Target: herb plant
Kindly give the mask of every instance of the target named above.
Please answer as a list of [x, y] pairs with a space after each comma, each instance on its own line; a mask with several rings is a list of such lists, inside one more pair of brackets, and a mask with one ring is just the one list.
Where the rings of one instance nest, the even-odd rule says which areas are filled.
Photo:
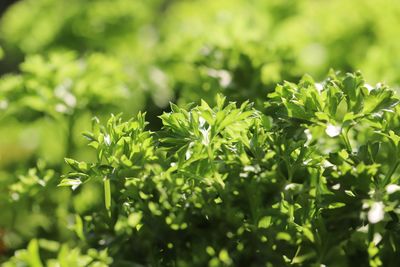
[[8, 266], [285, 266], [397, 266], [399, 261], [399, 172], [400, 110], [396, 93], [400, 80], [398, 69], [400, 4], [391, 0], [318, 1], [258, 0], [194, 0], [190, 1], [72, 0], [18, 0], [0, 16], [0, 264]]
[[77, 161], [69, 158], [65, 161], [73, 170], [61, 180], [60, 186], [71, 186], [76, 190], [92, 183], [102, 184], [104, 195], [104, 209], [81, 214], [77, 222], [80, 226], [78, 231], [92, 247], [107, 248], [116, 266], [125, 262], [156, 266], [240, 266], [244, 264], [252, 266], [315, 265], [339, 266], [347, 265], [394, 266], [398, 260], [398, 163], [398, 116], [396, 112], [398, 101], [392, 90], [383, 85], [369, 86], [359, 73], [339, 74], [332, 72], [323, 83], [315, 83], [311, 77], [305, 75], [298, 84], [284, 82], [267, 96], [264, 111], [258, 111], [248, 102], [238, 105], [218, 95], [214, 108], [203, 101], [200, 105], [184, 108], [171, 104], [171, 112], [162, 114], [163, 128], [155, 133], [146, 130], [145, 116], [141, 113], [126, 122], [119, 116], [112, 116], [104, 126], [95, 122], [93, 131], [84, 134], [98, 155], [95, 162]]

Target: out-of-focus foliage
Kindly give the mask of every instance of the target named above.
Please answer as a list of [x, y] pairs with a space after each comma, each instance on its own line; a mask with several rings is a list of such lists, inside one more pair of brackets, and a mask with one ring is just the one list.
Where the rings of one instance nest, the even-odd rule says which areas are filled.
[[389, 0], [379, 1], [367, 0], [365, 1], [303, 1], [295, 15], [288, 18], [276, 32], [276, 40], [279, 45], [284, 44], [291, 48], [296, 56], [301, 70], [321, 76], [327, 68], [333, 68], [345, 70], [361, 69], [369, 79], [374, 82], [383, 81], [399, 84], [399, 77], [391, 71], [397, 67], [399, 44], [393, 36], [398, 35], [399, 31], [398, 25], [400, 10], [400, 3]]
[[[261, 0], [153, 0], [143, 1], [121, 0], [18, 0], [0, 19], [0, 239], [0, 262], [8, 260], [5, 266], [132, 266], [133, 262], [146, 265], [203, 266], [252, 265], [361, 265], [394, 265], [398, 262], [397, 137], [400, 125], [397, 98], [384, 85], [368, 86], [356, 70], [362, 70], [372, 84], [382, 80], [396, 87], [400, 84], [399, 67], [400, 3], [392, 0], [319, 1]], [[343, 76], [331, 72], [328, 79], [322, 80], [330, 68], [355, 73]], [[62, 185], [72, 185], [73, 192], [56, 186], [71, 167], [74, 171], [64, 177]], [[94, 151], [86, 147], [80, 133], [89, 130], [92, 124], [93, 132], [84, 132]], [[104, 127], [98, 122], [122, 111], [124, 117], [114, 115]], [[146, 110], [147, 127], [143, 113], [127, 122], [138, 110]], [[218, 93], [237, 103], [228, 105]], [[171, 99], [179, 105], [167, 107]], [[311, 73], [318, 83], [304, 73]]]
[[[11, 155], [9, 160], [0, 161], [6, 170], [11, 170], [0, 174], [1, 198], [0, 207], [2, 211], [0, 226], [7, 229], [3, 237], [8, 248], [16, 248], [43, 232], [57, 239], [63, 239], [68, 236], [67, 221], [72, 215], [68, 212], [73, 208], [78, 208], [86, 203], [96, 203], [96, 199], [88, 196], [82, 205], [71, 205], [68, 191], [55, 189], [62, 169], [63, 157], [74, 155], [81, 157], [86, 154], [81, 141], [75, 138], [85, 129], [90, 128], [92, 115], [105, 116], [114, 111], [136, 112], [144, 106], [145, 93], [134, 86], [133, 77], [115, 58], [96, 53], [80, 58], [73, 52], [57, 52], [45, 56], [31, 55], [20, 65], [20, 73], [4, 75], [0, 80], [0, 98], [3, 126], [13, 128], [17, 125], [35, 125], [19, 134], [24, 140], [13, 145], [11, 153], [2, 153], [2, 158]], [[23, 166], [23, 162], [35, 161], [39, 158], [38, 166], [31, 167], [28, 172]], [[13, 143], [4, 142], [1, 149], [5, 149]], [[18, 165], [12, 163], [19, 159]], [[50, 163], [47, 167], [46, 161]]]
[[[29, 242], [28, 248], [17, 252], [9, 261], [2, 265], [5, 267], [16, 267], [20, 266], [41, 267], [45, 266], [52, 267], [67, 267], [69, 266], [84, 267], [88, 266], [93, 267], [103, 267], [108, 266], [112, 263], [112, 259], [108, 258], [106, 250], [101, 251], [97, 251], [93, 249], [88, 250], [87, 254], [83, 255], [78, 248], [71, 248], [65, 244], [59, 244], [58, 242], [46, 240], [38, 240], [34, 239]], [[55, 254], [55, 258], [50, 258], [44, 263], [40, 258], [40, 249], [44, 250], [48, 253]]]
[[[41, 123], [47, 122], [46, 126], [53, 130], [57, 139], [55, 152], [59, 154], [60, 149], [68, 154], [73, 150], [75, 145], [74, 136], [77, 130], [87, 129], [90, 124], [90, 118], [95, 115], [100, 116], [107, 115], [111, 112], [125, 111], [127, 113], [136, 112], [144, 107], [146, 94], [136, 82], [135, 75], [123, 66], [120, 61], [103, 54], [95, 53], [79, 58], [72, 52], [51, 53], [47, 56], [33, 55], [28, 57], [20, 66], [20, 73], [3, 75], [0, 80], [0, 101], [1, 115], [3, 119], [17, 119], [21, 122], [32, 123], [32, 122]], [[54, 157], [52, 151], [46, 150], [47, 158]]]
[[[11, 7], [2, 19], [1, 30], [2, 39], [11, 47], [19, 49], [24, 53], [34, 53], [41, 52], [47, 49], [62, 48], [67, 48], [79, 51], [92, 50], [117, 52], [121, 49], [129, 49], [133, 53], [139, 52], [134, 45], [139, 45], [138, 35], [136, 33], [140, 31], [151, 35], [150, 28], [146, 29], [146, 25], [150, 26], [159, 10], [162, 1], [156, 0], [150, 0], [145, 2], [124, 0], [109, 1], [105, 0], [94, 0], [84, 1], [76, 0], [66, 1], [44, 0], [23, 0]], [[141, 38], [140, 43], [147, 41]]]
[[[2, 174], [2, 193], [0, 205], [2, 212], [0, 227], [5, 227], [8, 231], [4, 234], [4, 238], [7, 242], [7, 246], [12, 248], [17, 247], [24, 243], [26, 239], [30, 239], [35, 237], [40, 229], [56, 234], [53, 223], [54, 219], [50, 214], [56, 210], [56, 205], [59, 204], [61, 208], [68, 207], [68, 203], [63, 203], [58, 201], [65, 201], [69, 195], [66, 191], [53, 192], [57, 181], [54, 170], [47, 170], [44, 162], [39, 162], [37, 168], [31, 168], [25, 173], [16, 172], [15, 174]], [[57, 214], [59, 219], [65, 219], [63, 214]]]
[[94, 115], [99, 112], [106, 113], [113, 109], [122, 110], [129, 107], [130, 111], [136, 111], [143, 107], [144, 92], [137, 90], [137, 85], [132, 83], [134, 74], [127, 72], [120, 63], [112, 57], [108, 57], [102, 54], [93, 54], [84, 58], [79, 58], [73, 53], [53, 53], [46, 57], [36, 55], [28, 57], [20, 66], [21, 74], [3, 76], [0, 81], [1, 101], [5, 115], [31, 120], [45, 115], [56, 118], [63, 116], [75, 116], [82, 112], [89, 112]]
[[374, 82], [383, 80], [392, 84], [400, 83], [397, 71], [400, 51], [396, 36], [400, 35], [399, 24], [400, 4], [392, 0], [383, 0], [377, 4], [375, 0], [335, 1], [290, 1], [286, 0], [260, 1], [225, 0], [219, 1], [200, 0], [196, 1], [149, 1], [143, 2], [120, 0], [111, 2], [103, 0], [82, 1], [26, 0], [14, 5], [2, 20], [0, 30], [4, 45], [11, 51], [17, 49], [28, 54], [50, 49], [66, 48], [81, 51], [104, 51], [139, 69], [152, 90], [157, 90], [158, 103], [167, 103], [159, 97], [170, 98], [172, 89], [178, 94], [180, 103], [188, 103], [200, 97], [212, 101], [214, 94], [222, 90], [225, 94], [241, 100], [262, 96], [264, 92], [261, 88], [273, 89], [276, 83], [283, 80], [296, 81], [306, 72], [321, 79], [330, 68], [352, 71], [360, 69]]

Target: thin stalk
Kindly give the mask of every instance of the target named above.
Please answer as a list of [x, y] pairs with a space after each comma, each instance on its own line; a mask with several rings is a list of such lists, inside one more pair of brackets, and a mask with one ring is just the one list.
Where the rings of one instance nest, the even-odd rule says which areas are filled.
[[345, 132], [345, 134], [342, 130], [341, 135], [341, 136], [343, 140], [347, 150], [350, 152], [352, 152], [352, 149], [349, 138], [348, 137], [348, 131]]
[[66, 136], [65, 149], [66, 153], [66, 157], [71, 157], [74, 149], [74, 145], [73, 136], [75, 124], [75, 116], [73, 115], [69, 115], [67, 121]]
[[393, 164], [391, 168], [385, 177], [382, 184], [382, 187], [386, 186], [389, 182], [391, 177], [392, 177], [398, 167], [400, 163], [400, 161], [398, 160], [394, 163], [396, 164]]

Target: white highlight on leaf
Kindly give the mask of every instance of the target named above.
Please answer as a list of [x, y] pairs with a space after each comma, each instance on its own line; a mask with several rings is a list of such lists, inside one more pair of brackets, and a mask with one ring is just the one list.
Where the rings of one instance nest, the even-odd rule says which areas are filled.
[[110, 135], [106, 134], [104, 138], [104, 141], [107, 146], [110, 146], [111, 144], [111, 139]]
[[336, 166], [332, 164], [332, 163], [327, 160], [324, 160], [322, 164], [323, 167], [326, 168], [332, 167], [336, 167]]
[[82, 182], [78, 179], [73, 179], [75, 180], [70, 180], [69, 183], [71, 186], [72, 190], [74, 190], [79, 187]]
[[37, 181], [40, 186], [45, 187], [46, 186], [46, 182], [44, 180], [40, 179]]
[[206, 120], [201, 116], [199, 116], [199, 126], [202, 127], [205, 125]]
[[370, 92], [374, 89], [373, 86], [372, 86], [369, 84], [365, 83], [364, 85], [365, 87], [368, 91], [369, 92]]
[[209, 130], [207, 129], [200, 129], [200, 133], [201, 132], [203, 136], [203, 139], [202, 143], [207, 146], [209, 143]]
[[379, 222], [383, 220], [384, 216], [384, 204], [381, 202], [374, 202], [371, 207], [368, 213], [368, 219], [370, 223], [374, 224]]
[[208, 71], [208, 75], [212, 77], [217, 78], [219, 79], [219, 83], [221, 87], [226, 88], [231, 83], [232, 79], [231, 75], [230, 74], [227, 70], [221, 70], [209, 69]]
[[255, 167], [250, 165], [245, 165], [247, 166], [244, 166], [243, 170], [246, 172], [256, 172], [256, 171]]
[[70, 90], [73, 83], [72, 80], [68, 79], [61, 84], [56, 87], [54, 92], [55, 96], [62, 100], [67, 106], [71, 107], [75, 107], [77, 102], [76, 97], [72, 94]]
[[58, 104], [55, 106], [55, 110], [60, 113], [66, 113], [68, 111], [67, 107], [63, 104]]
[[195, 143], [191, 142], [188, 147], [187, 152], [186, 150], [185, 156], [186, 160], [189, 160], [193, 153], [192, 150], [192, 148], [194, 144]]
[[11, 194], [11, 198], [15, 201], [18, 201], [20, 198], [19, 194], [15, 192]]
[[295, 188], [295, 184], [291, 183], [292, 184], [289, 184], [285, 186], [285, 190], [287, 190]]
[[63, 99], [66, 104], [70, 107], [75, 107], [77, 102], [76, 98], [73, 94], [69, 93], [70, 94], [66, 94]]
[[369, 229], [368, 224], [365, 225], [357, 229], [357, 232], [366, 233], [368, 233], [368, 227]]
[[378, 233], [375, 233], [373, 237], [373, 242], [376, 246], [382, 239], [382, 235]]
[[172, 91], [169, 87], [169, 82], [168, 77], [161, 69], [157, 68], [152, 68], [150, 71], [150, 76], [151, 80], [154, 84], [153, 89], [155, 92], [152, 96], [155, 103], [158, 107], [165, 107], [168, 103], [168, 102], [172, 97]]
[[333, 184], [332, 189], [337, 190], [339, 190], [341, 185], [339, 183], [334, 185]]
[[7, 108], [9, 104], [7, 100], [1, 100], [0, 103], [0, 109], [3, 110], [7, 109]]
[[189, 160], [192, 154], [192, 151], [189, 149], [188, 149], [185, 154], [186, 161], [187, 160]]
[[323, 89], [323, 84], [321, 83], [315, 83], [315, 87], [319, 94], [320, 93], [321, 93]]
[[232, 79], [231, 76], [228, 71], [223, 70], [221, 71], [220, 72], [220, 83], [221, 87], [226, 87], [230, 84]]
[[325, 131], [327, 135], [331, 137], [335, 137], [339, 135], [340, 135], [341, 131], [341, 127], [340, 126], [336, 126], [331, 124], [328, 124]]
[[386, 192], [389, 194], [391, 194], [396, 192], [400, 190], [400, 186], [395, 184], [390, 184], [386, 186]]
[[286, 185], [284, 189], [286, 191], [292, 190], [296, 190], [300, 189], [301, 185], [299, 184], [294, 183], [290, 183]]
[[305, 129], [304, 132], [306, 136], [307, 140], [304, 145], [305, 146], [307, 146], [311, 143], [312, 137], [311, 131], [309, 129]]

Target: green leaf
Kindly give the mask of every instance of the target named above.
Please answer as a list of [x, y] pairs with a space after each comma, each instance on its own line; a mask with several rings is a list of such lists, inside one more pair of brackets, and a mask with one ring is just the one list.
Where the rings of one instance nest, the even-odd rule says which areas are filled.
[[85, 241], [85, 238], [83, 230], [83, 222], [81, 217], [77, 214], [75, 216], [75, 223], [74, 228], [75, 232], [79, 238], [80, 239], [83, 241]]
[[64, 186], [68, 186], [72, 187], [73, 191], [74, 190], [79, 187], [82, 183], [82, 181], [81, 180], [77, 178], [73, 179], [69, 178], [64, 178], [66, 179], [62, 179], [60, 183], [57, 185], [62, 187]]
[[35, 267], [43, 267], [43, 265], [40, 258], [39, 251], [39, 245], [37, 240], [35, 239], [33, 239], [33, 240], [29, 242], [27, 250], [28, 250], [29, 254], [29, 260], [30, 266]]
[[358, 85], [358, 82], [356, 76], [352, 74], [348, 74], [346, 78], [343, 81], [343, 90], [344, 92], [348, 97], [351, 101], [356, 101]]
[[128, 222], [129, 226], [134, 227], [132, 228], [136, 228], [136, 226], [140, 223], [142, 218], [142, 214], [140, 213], [132, 213], [130, 214], [129, 214], [128, 218]]

